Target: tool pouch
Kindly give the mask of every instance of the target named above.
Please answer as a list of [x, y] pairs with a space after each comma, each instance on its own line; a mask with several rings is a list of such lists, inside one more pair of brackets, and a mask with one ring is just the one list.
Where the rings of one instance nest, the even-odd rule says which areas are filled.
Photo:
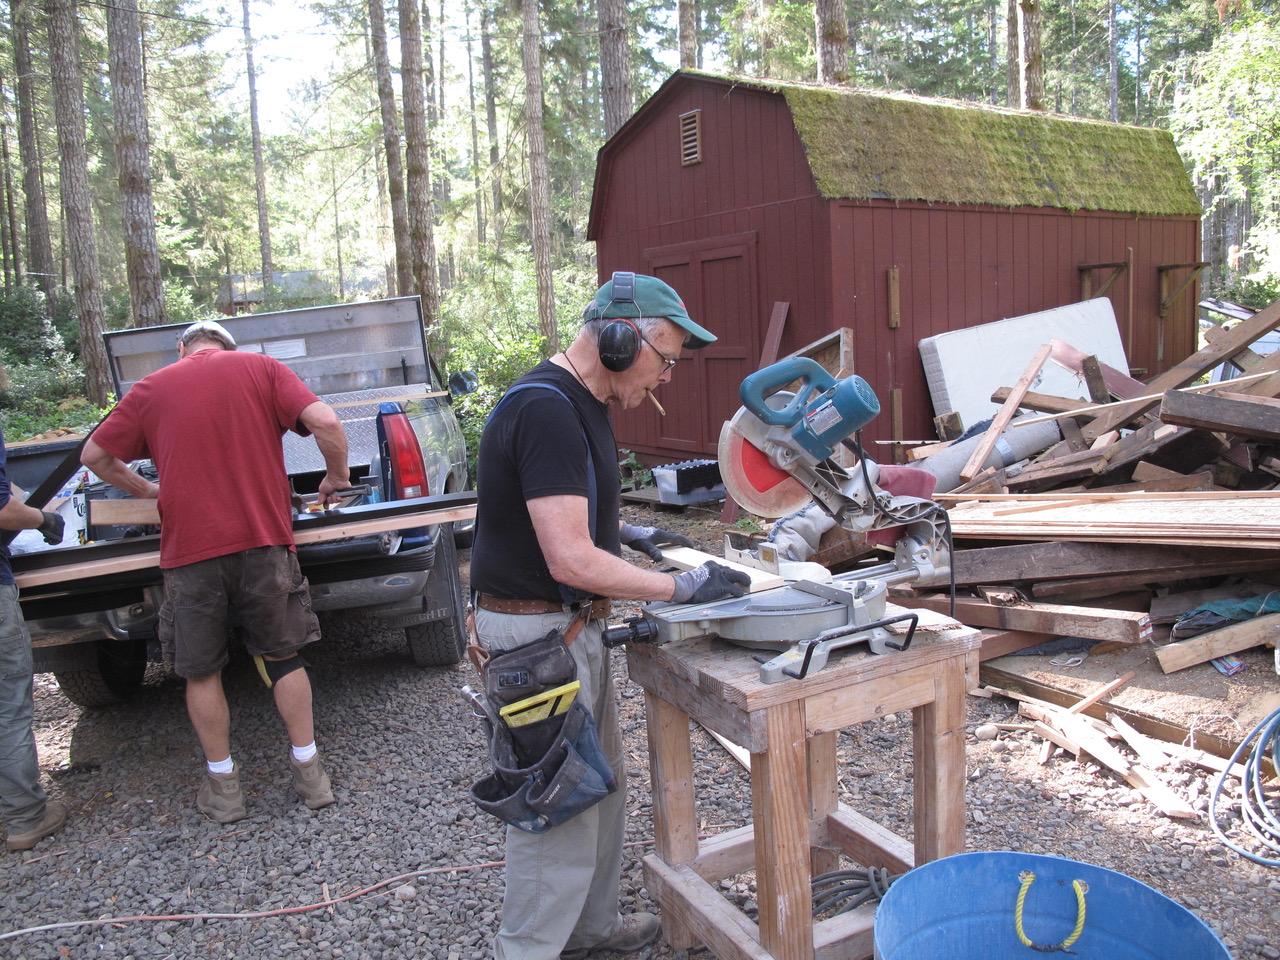
[[[612, 767], [600, 746], [594, 721], [586, 707], [575, 701], [565, 714], [513, 729], [500, 722], [489, 723], [490, 749], [493, 772], [472, 787], [471, 794], [479, 808], [526, 832], [539, 834], [563, 823], [586, 810], [615, 791], [617, 784]], [[536, 762], [526, 766], [520, 754], [531, 747], [533, 737], [551, 744]], [[527, 729], [551, 724], [559, 727], [553, 736], [548, 729], [536, 731]], [[524, 741], [524, 749], [518, 748], [513, 732]]]
[[601, 748], [594, 720], [586, 706], [575, 700], [566, 712], [514, 727], [508, 726], [497, 713], [502, 706], [576, 680], [576, 666], [559, 629], [529, 644], [491, 656], [484, 671], [485, 726], [489, 741], [492, 772], [473, 786], [470, 793], [479, 808], [526, 832], [541, 833], [579, 814], [615, 791], [617, 785], [612, 766]]

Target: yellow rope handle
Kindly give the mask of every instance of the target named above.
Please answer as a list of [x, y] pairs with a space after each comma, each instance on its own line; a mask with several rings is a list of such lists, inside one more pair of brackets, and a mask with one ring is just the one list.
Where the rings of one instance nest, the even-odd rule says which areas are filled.
[[1085, 881], [1075, 880], [1072, 884], [1077, 900], [1077, 920], [1072, 933], [1058, 945], [1050, 945], [1037, 943], [1029, 939], [1024, 932], [1023, 923], [1024, 904], [1028, 891], [1036, 879], [1034, 872], [1026, 870], [1019, 874], [1021, 885], [1016, 902], [1015, 917], [1016, 932], [1021, 943], [1025, 946], [1041, 952], [1071, 952], [1068, 948], [1080, 937], [1085, 923], [1086, 911], [1085, 893], [1089, 890]]

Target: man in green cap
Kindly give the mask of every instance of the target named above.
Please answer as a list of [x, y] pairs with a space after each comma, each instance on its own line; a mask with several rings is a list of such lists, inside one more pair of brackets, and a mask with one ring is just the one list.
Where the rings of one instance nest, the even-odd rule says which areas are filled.
[[479, 447], [477, 526], [470, 566], [477, 638], [491, 655], [513, 650], [560, 628], [568, 639], [580, 686], [576, 698], [590, 710], [619, 789], [562, 824], [536, 834], [508, 825], [506, 843], [506, 884], [501, 925], [494, 942], [494, 960], [576, 960], [595, 950], [634, 953], [659, 934], [658, 917], [647, 913], [619, 914], [618, 902], [626, 807], [625, 766], [608, 650], [601, 640], [612, 600], [703, 602], [744, 594], [750, 579], [714, 561], [674, 576], [630, 563], [620, 556], [623, 544], [659, 560], [661, 545], [692, 545], [685, 537], [653, 527], [637, 527], [621, 522], [617, 456], [608, 407], [635, 408], [671, 377], [683, 349], [701, 349], [717, 338], [693, 321], [676, 291], [658, 278], [620, 272], [601, 287], [585, 310], [583, 327], [570, 346], [518, 379], [491, 415]]

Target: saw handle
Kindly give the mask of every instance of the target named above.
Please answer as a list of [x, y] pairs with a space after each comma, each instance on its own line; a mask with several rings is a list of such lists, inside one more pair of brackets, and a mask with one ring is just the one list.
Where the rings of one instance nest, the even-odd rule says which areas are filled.
[[[740, 385], [740, 397], [744, 406], [763, 422], [770, 425], [793, 425], [798, 422], [813, 396], [830, 390], [836, 382], [832, 376], [814, 360], [804, 357], [794, 357], [773, 364], [747, 376]], [[766, 392], [775, 391], [795, 380], [800, 380], [801, 384], [791, 401], [778, 410], [770, 407], [765, 397]]]

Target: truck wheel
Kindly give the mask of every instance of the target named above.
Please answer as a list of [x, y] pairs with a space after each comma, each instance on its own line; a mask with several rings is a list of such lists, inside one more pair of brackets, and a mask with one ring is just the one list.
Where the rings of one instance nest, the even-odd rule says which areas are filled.
[[141, 639], [122, 641], [103, 638], [96, 641], [96, 668], [55, 672], [54, 676], [62, 692], [71, 702], [84, 707], [101, 707], [128, 699], [139, 690], [143, 682], [147, 664], [147, 640]]
[[427, 589], [427, 601], [431, 609], [445, 608], [449, 610], [447, 617], [405, 627], [405, 634], [414, 663], [420, 667], [450, 666], [459, 663], [465, 654], [467, 643], [465, 619], [466, 615], [455, 543], [451, 523], [440, 526], [437, 535], [436, 555]]

